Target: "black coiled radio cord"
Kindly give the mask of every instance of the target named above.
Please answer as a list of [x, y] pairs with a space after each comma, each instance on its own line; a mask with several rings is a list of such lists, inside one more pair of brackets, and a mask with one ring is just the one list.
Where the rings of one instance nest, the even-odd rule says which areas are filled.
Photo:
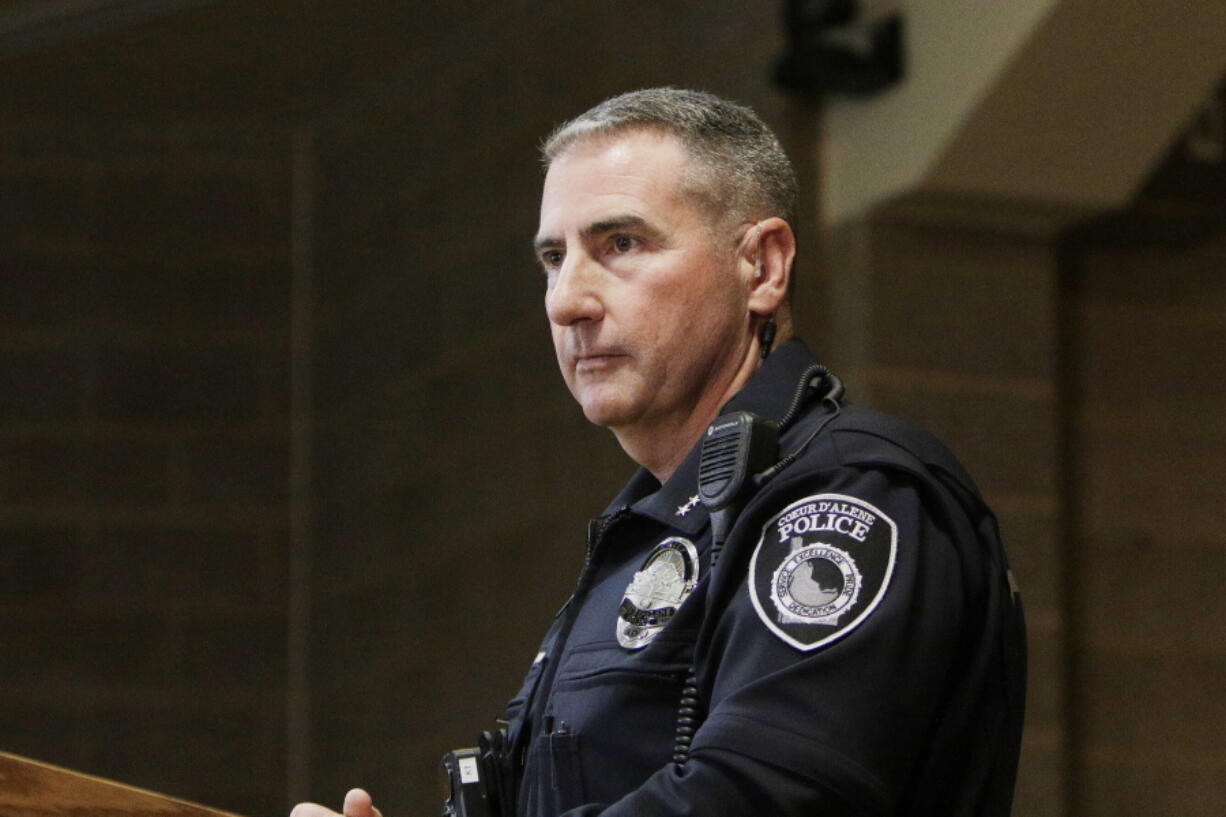
[[[746, 482], [756, 490], [794, 462], [817, 435], [840, 411], [839, 401], [845, 392], [841, 381], [820, 364], [813, 364], [802, 374], [790, 406], [778, 425], [760, 422], [755, 416], [726, 415], [717, 419], [708, 430], [700, 457], [699, 493], [711, 513], [712, 531], [711, 561], [707, 573], [710, 582]], [[832, 404], [833, 410], [796, 449], [763, 470], [753, 473], [751, 463], [758, 459], [757, 452], [769, 447], [777, 457], [777, 438], [798, 416], [807, 396], [821, 388], [821, 401]], [[688, 760], [694, 737], [706, 714], [694, 667], [691, 667], [683, 686], [678, 708], [674, 747], [672, 759], [679, 772]], [[730, 456], [730, 448], [745, 452], [735, 457]], [[771, 438], [766, 442], [754, 436], [764, 434]], [[733, 458], [740, 467], [735, 467], [728, 464]], [[734, 442], [731, 438], [738, 435], [742, 438]]]
[[684, 684], [678, 708], [674, 749], [672, 759], [677, 769], [681, 769], [688, 759], [694, 735], [704, 719], [705, 713], [695, 674], [691, 669]]

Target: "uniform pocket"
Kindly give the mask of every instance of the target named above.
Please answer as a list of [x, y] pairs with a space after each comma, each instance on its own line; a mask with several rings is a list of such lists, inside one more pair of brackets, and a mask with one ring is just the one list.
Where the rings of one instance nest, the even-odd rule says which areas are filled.
[[558, 671], [558, 684], [609, 674], [624, 673], [665, 676], [690, 667], [697, 633], [687, 630], [675, 631], [667, 630], [658, 635], [646, 648], [634, 651], [627, 650], [611, 639], [583, 644], [570, 650]]
[[558, 730], [535, 739], [529, 754], [524, 781], [523, 813], [536, 817], [553, 817], [588, 802], [588, 792], [585, 783], [580, 750], [581, 737], [563, 726]]
[[549, 710], [556, 723], [565, 723], [569, 734], [555, 736], [552, 764], [559, 784], [558, 795], [562, 799], [580, 791], [588, 802], [611, 803], [643, 784], [657, 770], [671, 762], [676, 736], [677, 711], [689, 665], [691, 636], [672, 645], [652, 644], [656, 650], [630, 653], [614, 643], [613, 649], [602, 649], [602, 645], [585, 645], [568, 655], [551, 692]]

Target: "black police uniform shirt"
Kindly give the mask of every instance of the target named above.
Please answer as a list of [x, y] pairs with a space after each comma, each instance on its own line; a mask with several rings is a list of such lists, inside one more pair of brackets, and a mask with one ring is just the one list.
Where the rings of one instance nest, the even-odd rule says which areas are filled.
[[[832, 401], [814, 400], [780, 437], [780, 454], [791, 452], [818, 430], [799, 457], [747, 500], [711, 573], [709, 514], [696, 497], [699, 445], [662, 487], [646, 470], [640, 470], [589, 531], [588, 551], [575, 592], [555, 620], [505, 718], [519, 770], [518, 813], [523, 817], [697, 815], [1008, 815], [1015, 778], [1024, 692], [1024, 641], [1021, 612], [992, 517], [966, 473], [934, 437], [894, 419], [848, 404], [834, 412]], [[776, 421], [784, 415], [813, 356], [795, 339], [775, 350], [724, 411], [745, 410]], [[704, 712], [683, 765], [673, 762], [679, 702], [691, 671]]]

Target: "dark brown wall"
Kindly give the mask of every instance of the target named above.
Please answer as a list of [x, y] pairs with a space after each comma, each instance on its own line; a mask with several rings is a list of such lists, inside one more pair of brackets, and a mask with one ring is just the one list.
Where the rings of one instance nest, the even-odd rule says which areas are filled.
[[0, 135], [0, 305], [0, 691], [0, 748], [253, 813], [281, 811], [283, 770], [285, 662], [288, 265], [288, 170], [285, 138], [264, 133], [63, 121], [10, 125]]
[[1226, 596], [1221, 592], [1226, 571], [1226, 388], [1226, 216], [1226, 163], [1195, 159], [1180, 145], [1143, 191], [1131, 214], [1107, 220], [1069, 238], [1064, 291], [1070, 337], [1067, 363], [1078, 387], [1070, 396], [1069, 526], [1078, 548], [1071, 556], [1077, 576], [1069, 599], [1076, 650], [1069, 656], [1075, 685], [1069, 719], [1076, 745], [1077, 813], [1086, 815], [1159, 814], [1205, 817], [1222, 813], [1223, 785], [1226, 661]]

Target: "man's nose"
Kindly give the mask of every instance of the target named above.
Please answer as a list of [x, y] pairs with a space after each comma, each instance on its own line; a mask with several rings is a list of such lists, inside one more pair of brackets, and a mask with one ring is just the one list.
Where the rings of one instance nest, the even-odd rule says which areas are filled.
[[567, 256], [546, 293], [546, 310], [549, 321], [560, 326], [568, 326], [583, 320], [599, 321], [603, 316], [603, 303], [600, 290], [601, 271], [595, 261], [581, 254], [575, 253]]

